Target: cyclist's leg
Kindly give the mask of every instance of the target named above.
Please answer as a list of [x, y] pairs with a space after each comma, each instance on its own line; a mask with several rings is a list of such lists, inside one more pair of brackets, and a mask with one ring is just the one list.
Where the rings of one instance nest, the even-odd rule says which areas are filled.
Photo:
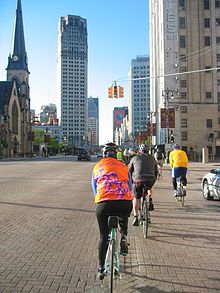
[[109, 206], [109, 202], [102, 202], [96, 205], [96, 215], [98, 223], [100, 233], [100, 237], [98, 246], [99, 264], [100, 268], [104, 268], [106, 254], [108, 246], [108, 239], [109, 231], [108, 224]]
[[133, 203], [133, 216], [134, 214], [133, 226], [138, 226], [139, 222], [138, 224], [138, 220], [140, 205], [140, 199], [142, 195], [142, 183], [134, 183], [132, 187], [132, 191], [134, 196]]
[[152, 180], [148, 182], [147, 181], [146, 185], [148, 189], [149, 203], [149, 210], [152, 211], [154, 210], [153, 198], [155, 193], [155, 187], [154, 189], [155, 180]]
[[117, 206], [115, 210], [116, 212], [117, 210], [118, 214], [122, 214], [122, 217], [119, 218], [119, 222], [120, 228], [121, 238], [120, 245], [121, 249], [120, 253], [125, 254], [129, 253], [128, 252], [127, 236], [128, 232], [128, 217], [130, 216], [132, 209], [132, 201], [128, 201], [127, 200], [123, 201], [117, 201]]
[[173, 168], [172, 171], [172, 181], [174, 193], [174, 196], [178, 195], [177, 194], [177, 183], [176, 179], [180, 176], [180, 172], [179, 167], [177, 168]]

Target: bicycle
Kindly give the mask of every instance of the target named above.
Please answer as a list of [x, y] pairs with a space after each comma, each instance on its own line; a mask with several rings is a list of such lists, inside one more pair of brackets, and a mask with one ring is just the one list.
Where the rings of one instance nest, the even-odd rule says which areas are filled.
[[179, 201], [180, 201], [182, 207], [184, 206], [185, 196], [186, 196], [183, 186], [182, 178], [181, 176], [176, 178], [177, 186], [177, 191], [176, 200]]
[[140, 215], [140, 223], [143, 227], [143, 232], [144, 238], [147, 238], [148, 235], [148, 231], [149, 225], [151, 222], [149, 208], [149, 204], [147, 200], [147, 191], [149, 190], [144, 190], [141, 198]]
[[[117, 216], [109, 216], [108, 219], [108, 226], [110, 230], [109, 238], [108, 243], [108, 247], [106, 255], [105, 264], [105, 269], [104, 273], [106, 277], [109, 273], [110, 274], [109, 283], [109, 292], [113, 292], [113, 283], [115, 279], [115, 283], [118, 277], [120, 277], [120, 256], [118, 243], [117, 232], [119, 221], [119, 217]], [[121, 254], [124, 256], [127, 254]]]

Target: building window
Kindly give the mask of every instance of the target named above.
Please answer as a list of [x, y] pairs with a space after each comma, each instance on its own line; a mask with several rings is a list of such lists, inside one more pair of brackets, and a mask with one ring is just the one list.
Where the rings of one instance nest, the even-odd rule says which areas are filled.
[[207, 128], [212, 128], [212, 119], [208, 119], [207, 118], [206, 123]]
[[205, 46], [210, 46], [211, 44], [211, 38], [208, 36], [206, 36], [205, 39]]
[[220, 86], [220, 79], [217, 79], [217, 86]]
[[184, 36], [180, 36], [180, 48], [186, 48], [186, 37]]
[[181, 106], [181, 107], [180, 110], [181, 108], [181, 113], [187, 113], [187, 106]]
[[181, 92], [181, 99], [186, 99], [187, 97], [187, 93], [185, 92]]
[[181, 119], [181, 127], [183, 128], [187, 128], [187, 119]]
[[[211, 69], [211, 66], [205, 66], [205, 69]], [[204, 72], [209, 73], [212, 71], [208, 70]]]
[[181, 66], [179, 69], [179, 72], [184, 73], [182, 72], [186, 72], [186, 67]]
[[220, 8], [220, 0], [216, 0], [215, 2], [215, 6], [216, 8]]
[[180, 84], [182, 88], [186, 88], [186, 80], [181, 80]]
[[206, 92], [206, 99], [211, 99], [212, 98], [211, 93], [212, 92]]
[[220, 62], [220, 54], [216, 54], [216, 62]]
[[180, 55], [180, 62], [186, 62], [186, 55]]
[[179, 20], [179, 25], [180, 29], [185, 29], [186, 28], [185, 17], [180, 17]]
[[185, 8], [185, 0], [179, 0], [179, 6], [180, 10], [184, 10]]
[[204, 0], [204, 9], [209, 9], [209, 0]]
[[220, 104], [220, 92], [218, 92], [217, 95], [217, 103]]
[[220, 105], [218, 105], [218, 112], [220, 112]]
[[204, 27], [206, 28], [210, 28], [210, 19], [209, 18], [205, 18], [204, 21]]
[[187, 132], [183, 132], [182, 131], [181, 136], [182, 141], [187, 141]]
[[220, 42], [220, 37], [216, 37], [216, 44], [219, 44]]
[[220, 26], [220, 18], [216, 18], [216, 26]]

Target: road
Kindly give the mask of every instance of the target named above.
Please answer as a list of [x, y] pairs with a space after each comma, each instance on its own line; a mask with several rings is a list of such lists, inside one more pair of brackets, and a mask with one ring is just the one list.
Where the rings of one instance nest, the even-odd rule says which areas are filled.
[[[0, 162], [0, 292], [40, 292], [45, 293], [60, 292], [107, 292], [107, 280], [102, 284], [96, 277], [98, 264], [97, 257], [98, 229], [95, 216], [95, 208], [90, 183], [91, 172], [97, 159], [93, 158], [93, 162], [79, 162], [74, 158], [66, 157], [62, 158], [51, 158], [4, 161]], [[207, 201], [202, 198], [200, 182], [202, 175], [215, 166], [214, 164], [190, 163], [188, 176], [189, 182], [185, 207], [181, 208], [179, 203], [171, 196], [171, 181], [167, 165], [164, 169], [163, 179], [156, 184], [155, 211], [151, 213], [152, 223], [150, 227], [148, 240], [143, 238], [141, 228], [131, 226], [132, 216], [129, 222], [129, 236], [130, 248], [128, 256], [122, 262], [122, 277], [119, 281], [115, 292], [151, 292], [155, 293], [170, 292], [197, 292], [201, 293], [220, 292], [220, 201]]]

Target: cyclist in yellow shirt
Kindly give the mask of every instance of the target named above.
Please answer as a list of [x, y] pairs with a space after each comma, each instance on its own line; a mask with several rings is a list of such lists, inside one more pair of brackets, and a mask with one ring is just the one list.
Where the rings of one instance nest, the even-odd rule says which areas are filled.
[[176, 178], [181, 177], [183, 183], [184, 193], [186, 196], [186, 191], [187, 179], [186, 177], [188, 165], [188, 158], [186, 152], [182, 151], [179, 144], [174, 144], [173, 149], [170, 154], [169, 156], [169, 160], [170, 166], [172, 169], [172, 180], [174, 192], [174, 196], [178, 195], [177, 194], [177, 185]]

